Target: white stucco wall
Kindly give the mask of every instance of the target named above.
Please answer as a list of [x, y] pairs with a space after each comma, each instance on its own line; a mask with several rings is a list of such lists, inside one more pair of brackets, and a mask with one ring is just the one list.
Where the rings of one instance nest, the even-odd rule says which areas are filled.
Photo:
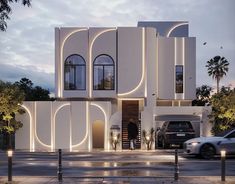
[[90, 28], [89, 31], [89, 49], [91, 49], [91, 60], [92, 64], [90, 65], [92, 68], [90, 76], [91, 76], [92, 80], [92, 97], [111, 97], [115, 98], [117, 96], [116, 94], [117, 84], [115, 81], [115, 87], [114, 90], [93, 90], [93, 63], [96, 57], [103, 54], [109, 55], [113, 59], [115, 66], [115, 80], [116, 82], [117, 81], [116, 66], [117, 68], [116, 61], [116, 28]]
[[184, 81], [185, 87], [185, 99], [195, 99], [196, 97], [196, 38], [191, 37], [189, 38], [185, 38], [185, 83]]
[[[195, 38], [184, 38], [186, 37], [178, 38], [174, 38], [158, 37], [158, 52], [157, 79], [158, 77], [157, 87], [158, 95], [159, 99], [168, 99], [191, 100], [195, 99], [196, 85], [196, 53], [195, 42], [196, 44]], [[175, 93], [175, 65], [183, 65], [183, 93]]]
[[147, 100], [147, 107], [152, 109], [156, 106], [157, 86], [157, 45], [156, 30], [152, 28], [146, 28], [146, 49], [145, 47], [146, 53], [146, 65], [145, 84], [145, 97]]
[[144, 89], [145, 81], [141, 82], [142, 76], [143, 74], [144, 76], [143, 65], [143, 61], [144, 63], [144, 67], [146, 66], [145, 53], [145, 32], [144, 28], [139, 28], [119, 27], [118, 30], [118, 95], [121, 97], [144, 97]]
[[51, 115], [52, 107], [50, 102], [36, 102], [38, 103], [34, 103], [33, 109], [35, 113], [34, 114], [34, 123], [35, 141], [35, 147], [39, 148], [43, 150], [44, 149], [44, 145], [48, 145], [45, 147], [51, 147], [49, 146], [51, 143]]
[[[62, 71], [64, 71], [64, 66], [64, 62], [68, 56], [75, 54], [82, 56], [86, 63], [86, 79], [89, 79], [89, 66], [89, 61], [88, 52], [89, 54], [88, 47], [88, 30], [81, 29], [81, 31], [76, 32], [67, 38], [64, 44], [63, 51], [63, 60]], [[86, 80], [86, 90], [63, 90], [63, 97], [84, 97], [88, 97], [88, 80]], [[64, 72], [62, 74], [62, 78], [64, 81]]]
[[17, 119], [22, 121], [24, 125], [20, 130], [16, 132], [16, 149], [26, 149], [32, 151], [53, 151], [56, 149], [64, 149], [68, 151], [91, 150], [92, 148], [92, 142], [90, 142], [92, 137], [91, 126], [94, 121], [99, 120], [105, 122], [105, 146], [105, 150], [109, 150], [109, 140], [110, 126], [109, 121], [111, 114], [111, 102], [100, 102], [94, 101], [90, 102], [86, 101], [59, 101], [51, 102], [24, 102], [23, 106], [26, 110], [26, 113], [17, 117]]
[[[55, 28], [55, 64], [55, 80], [56, 78], [55, 84], [56, 82], [55, 89], [55, 93], [56, 97], [63, 97], [64, 83], [64, 60], [66, 56], [63, 55], [69, 53], [67, 52], [74, 51], [74, 49], [65, 49], [64, 51], [64, 46], [66, 43], [68, 38], [70, 41], [70, 36], [74, 37], [78, 37], [79, 34], [75, 34], [86, 30], [88, 29], [86, 28], [66, 27], [63, 28]], [[74, 43], [75, 49], [79, 47], [80, 46], [76, 43], [76, 39], [70, 44], [68, 40], [68, 43], [72, 48]], [[71, 95], [75, 95], [73, 91]], [[82, 39], [86, 39], [85, 36], [84, 38], [80, 38]]]
[[160, 37], [156, 39], [158, 39], [158, 63], [157, 78], [158, 82], [157, 97], [161, 99], [173, 99], [175, 98], [174, 94], [175, 96], [174, 90], [175, 92], [174, 85], [174, 81], [175, 83], [174, 77], [175, 73], [174, 66], [175, 68], [174, 59], [175, 61], [174, 54], [175, 50], [174, 49], [174, 38], [170, 38]]

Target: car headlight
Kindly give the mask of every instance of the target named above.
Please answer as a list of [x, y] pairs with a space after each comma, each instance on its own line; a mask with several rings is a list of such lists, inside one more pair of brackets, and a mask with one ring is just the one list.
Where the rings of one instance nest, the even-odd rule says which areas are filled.
[[189, 143], [189, 145], [195, 146], [201, 143], [199, 142], [191, 142], [193, 143]]

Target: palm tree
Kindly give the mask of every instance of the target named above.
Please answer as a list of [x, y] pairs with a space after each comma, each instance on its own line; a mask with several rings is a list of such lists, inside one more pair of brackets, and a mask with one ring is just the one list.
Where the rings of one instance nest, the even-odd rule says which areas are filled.
[[219, 83], [221, 79], [225, 76], [228, 71], [229, 67], [228, 69], [229, 62], [224, 58], [226, 57], [216, 56], [215, 57], [211, 59], [208, 62], [207, 60], [207, 65], [206, 65], [208, 72], [209, 76], [213, 76], [211, 77], [216, 80], [217, 84], [217, 94], [219, 91]]

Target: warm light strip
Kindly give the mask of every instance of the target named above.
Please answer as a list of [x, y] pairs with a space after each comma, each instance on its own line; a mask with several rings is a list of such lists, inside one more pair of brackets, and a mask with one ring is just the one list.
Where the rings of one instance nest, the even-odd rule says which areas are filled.
[[35, 126], [34, 131], [35, 129], [35, 136], [37, 141], [43, 146], [49, 148], [51, 148], [51, 145], [46, 144], [42, 142], [39, 138], [37, 134], [37, 124], [36, 126], [37, 122], [36, 124], [37, 120], [36, 117], [37, 117], [36, 113], [37, 115], [37, 109], [36, 102], [34, 102], [34, 106], [35, 114], [34, 118]]
[[53, 141], [53, 145], [54, 147], [51, 149], [54, 150], [55, 149], [55, 119], [57, 114], [59, 110], [66, 106], [70, 105], [70, 103], [67, 103], [62, 105], [58, 108], [57, 109], [54, 114], [53, 119], [53, 136], [54, 134], [53, 138], [54, 140]]
[[52, 116], [53, 112], [52, 114], [53, 110], [52, 107], [53, 103], [52, 105], [53, 102], [50, 102], [51, 109], [50, 107], [51, 113], [50, 112], [51, 116], [50, 114], [51, 119], [50, 117], [51, 121], [50, 124], [51, 122], [51, 152], [53, 152], [54, 144], [53, 139], [54, 141], [53, 127], [53, 120]]
[[135, 88], [128, 92], [123, 93], [119, 93], [118, 96], [125, 96], [131, 94], [137, 90], [142, 84], [144, 80], [145, 72], [145, 28], [142, 28], [142, 74], [141, 79], [139, 83]]
[[182, 52], [183, 66], [183, 99], [185, 99], [185, 81], [186, 83], [185, 78], [185, 38], [182, 38]]
[[32, 117], [32, 115], [30, 111], [26, 106], [22, 104], [21, 106], [28, 112], [30, 119], [30, 152], [33, 151], [34, 153], [35, 149], [34, 139], [33, 132]]
[[107, 115], [104, 109], [99, 105], [92, 102], [91, 105], [98, 107], [103, 113], [105, 118], [105, 138], [107, 145], [109, 151], [110, 149], [109, 141], [107, 144], [107, 140], [109, 140], [108, 131], [108, 124], [107, 119], [108, 121]]
[[95, 41], [98, 37], [104, 33], [111, 31], [116, 31], [116, 27], [115, 29], [113, 28], [111, 29], [107, 29], [102, 31], [95, 36], [91, 42], [91, 44], [89, 48], [89, 62], [90, 60], [89, 64], [90, 62], [89, 71], [89, 96], [91, 99], [92, 95], [92, 88], [93, 90], [92, 85], [92, 76], [93, 78], [92, 71], [93, 66], [92, 63], [92, 53], [93, 45]]
[[159, 38], [155, 39], [157, 40], [156, 45], [157, 43], [156, 56], [156, 76], [157, 80], [156, 78], [156, 85], [157, 87], [156, 92], [157, 90], [156, 98], [160, 97], [159, 96], [159, 91], [160, 93], [159, 86], [159, 70], [158, 72], [159, 58], [158, 60], [159, 56]]
[[127, 101], [136, 100], [144, 100], [144, 98], [118, 98], [118, 100], [129, 100]]
[[176, 25], [171, 28], [168, 32], [166, 37], [169, 37], [173, 30], [179, 27], [184, 25], [188, 25], [188, 23], [180, 23]]
[[69, 145], [70, 149], [70, 152], [72, 152], [72, 109], [71, 100], [70, 102], [70, 113], [69, 111], [70, 115], [70, 128], [69, 126], [70, 130], [70, 147]]
[[[66, 41], [72, 34], [82, 31], [86, 31], [87, 29], [88, 28], [84, 29], [77, 29], [68, 34], [63, 41], [61, 45], [60, 54], [60, 64], [58, 66], [62, 67], [60, 69], [61, 74], [60, 72], [60, 81], [58, 81], [58, 97], [62, 97], [63, 83], [64, 80], [63, 79], [64, 74], [63, 70], [64, 66], [63, 68], [64, 65], [63, 60], [63, 51], [64, 45]], [[59, 76], [58, 77], [59, 79]]]
[[174, 65], [175, 63], [174, 68], [174, 90], [175, 98], [173, 99], [176, 99], [176, 71], [177, 57], [177, 38], [174, 38]]
[[87, 139], [88, 135], [88, 131], [89, 127], [88, 128], [89, 124], [89, 102], [86, 102], [86, 132], [85, 136], [81, 142], [77, 144], [73, 145], [72, 144], [72, 148], [79, 146], [84, 143]]
[[[145, 72], [144, 76], [145, 80], [145, 88], [144, 95], [146, 99], [147, 97], [147, 71], [146, 66], [145, 69], [144, 74]], [[145, 60], [146, 55], [145, 57], [146, 54], [146, 45], [145, 47], [146, 34], [144, 34], [144, 50], [142, 51], [144, 51], [142, 55], [142, 63], [144, 59], [145, 62]], [[145, 67], [145, 63], [144, 64]]]

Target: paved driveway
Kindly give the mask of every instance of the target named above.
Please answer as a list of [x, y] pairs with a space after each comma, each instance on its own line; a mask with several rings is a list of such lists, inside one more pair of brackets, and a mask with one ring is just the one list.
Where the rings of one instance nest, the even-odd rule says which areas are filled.
[[[63, 176], [68, 177], [79, 177], [83, 178], [92, 177], [133, 177], [149, 177], [147, 178], [156, 177], [168, 177], [172, 178], [174, 175], [174, 150], [158, 150], [156, 151], [135, 151], [113, 152], [90, 152], [68, 153], [63, 153]], [[55, 153], [35, 152], [37, 153], [21, 152], [14, 152], [13, 163], [13, 176], [56, 176], [57, 170], [57, 154]], [[220, 176], [220, 158], [216, 158], [212, 160], [205, 160], [187, 156], [182, 153], [179, 153], [180, 176]], [[235, 176], [235, 157], [231, 157], [226, 160], [226, 176]], [[5, 152], [0, 152], [0, 176], [7, 176], [7, 158]]]

